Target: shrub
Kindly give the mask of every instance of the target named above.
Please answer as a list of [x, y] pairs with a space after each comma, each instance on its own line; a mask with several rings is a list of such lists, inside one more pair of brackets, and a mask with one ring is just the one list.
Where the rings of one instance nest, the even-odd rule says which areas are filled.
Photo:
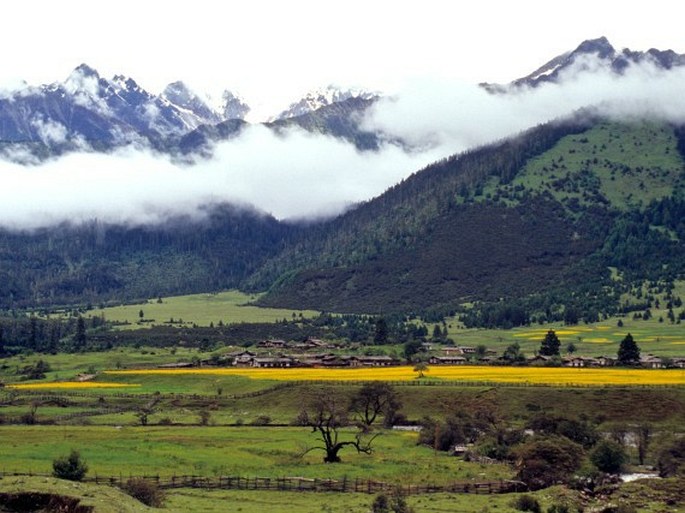
[[255, 426], [266, 426], [270, 424], [271, 423], [271, 419], [272, 418], [267, 415], [260, 415], [253, 420], [251, 424]]
[[597, 469], [603, 472], [614, 474], [620, 471], [627, 458], [624, 448], [616, 442], [608, 440], [602, 440], [595, 447], [590, 454], [590, 460]]
[[536, 498], [530, 495], [522, 495], [517, 498], [513, 501], [513, 506], [516, 510], [520, 511], [536, 513], [541, 513], [541, 508], [539, 503]]
[[680, 439], [667, 445], [658, 453], [657, 462], [657, 467], [660, 477], [668, 477], [677, 475], [681, 473], [685, 470], [685, 439]]
[[371, 513], [414, 513], [413, 508], [408, 505], [400, 490], [395, 490], [391, 497], [383, 493], [376, 496], [371, 506]]
[[157, 485], [159, 484], [140, 478], [130, 478], [122, 487], [124, 491], [147, 506], [156, 507], [162, 507], [165, 499], [164, 491]]
[[82, 460], [78, 451], [72, 450], [68, 457], [62, 457], [58, 458], [53, 461], [53, 476], [57, 478], [75, 481], [81, 481], [87, 472], [88, 468], [87, 464]]
[[382, 493], [377, 495], [374, 500], [371, 507], [372, 513], [389, 513], [389, 501], [388, 496]]
[[552, 505], [548, 508], [547, 513], [571, 513], [571, 510], [569, 506], [565, 504], [556, 504]]
[[518, 446], [513, 452], [516, 459], [517, 477], [533, 490], [544, 488], [552, 485], [567, 482], [580, 465], [584, 455], [583, 447], [563, 437], [558, 437], [539, 438]]
[[625, 504], [621, 504], [617, 505], [610, 505], [599, 511], [599, 513], [638, 513], [637, 509], [631, 505]]
[[208, 425], [211, 418], [211, 414], [209, 410], [205, 409], [199, 411], [198, 415], [199, 419], [199, 425], [203, 426], [207, 426]]

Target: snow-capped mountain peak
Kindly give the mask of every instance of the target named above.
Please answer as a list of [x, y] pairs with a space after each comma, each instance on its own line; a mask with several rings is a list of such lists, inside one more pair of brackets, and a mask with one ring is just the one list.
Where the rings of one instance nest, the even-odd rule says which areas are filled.
[[234, 119], [245, 119], [251, 109], [245, 100], [240, 96], [228, 90], [224, 90], [221, 97], [222, 101], [221, 112], [225, 120]]
[[[679, 55], [671, 50], [661, 51], [652, 48], [646, 52], [624, 49], [618, 52], [605, 36], [584, 41], [575, 49], [560, 55], [551, 60], [530, 74], [513, 82], [513, 86], [527, 86], [534, 87], [546, 82], [556, 82], [562, 72], [573, 73], [597, 69], [607, 69], [620, 74], [634, 64], [649, 63], [661, 69], [670, 69], [675, 66], [685, 66], [685, 55]], [[483, 84], [490, 90], [496, 92], [505, 91], [506, 87], [487, 84]]]
[[313, 90], [308, 93], [298, 101], [293, 103], [286, 109], [271, 119], [274, 120], [285, 119], [302, 115], [312, 112], [322, 107], [343, 101], [353, 98], [371, 99], [379, 95], [366, 90], [356, 88], [342, 89], [332, 85], [325, 87]]
[[203, 98], [192, 90], [183, 81], [176, 81], [166, 86], [159, 98], [178, 108], [181, 112], [185, 122], [190, 129], [195, 128], [201, 124], [214, 124], [222, 121], [222, 115], [210, 106], [208, 100]]

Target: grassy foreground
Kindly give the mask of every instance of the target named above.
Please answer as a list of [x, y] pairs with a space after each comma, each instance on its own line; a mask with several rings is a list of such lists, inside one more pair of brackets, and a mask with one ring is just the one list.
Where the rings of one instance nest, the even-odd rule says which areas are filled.
[[[95, 506], [95, 513], [186, 513], [190, 511], [206, 513], [367, 513], [375, 496], [364, 494], [269, 492], [260, 493], [238, 490], [214, 490], [184, 489], [168, 490], [163, 508], [149, 508], [115, 488], [85, 483], [76, 483], [49, 478], [20, 476], [0, 478], [0, 493], [24, 492], [29, 491], [55, 494], [78, 498], [84, 506]], [[685, 513], [685, 504], [683, 500], [684, 480], [669, 479], [662, 482], [644, 481], [624, 485], [605, 503], [633, 505], [639, 513]], [[519, 494], [499, 495], [461, 495], [437, 493], [427, 495], [407, 497], [407, 503], [419, 513], [516, 513], [513, 502]], [[588, 512], [598, 507], [597, 501], [583, 501], [577, 494], [558, 487], [532, 493], [545, 510], [553, 504], [567, 503], [586, 506]]]
[[[85, 483], [80, 483], [45, 477], [31, 477], [23, 476], [9, 477], [5, 476], [0, 481], [0, 493], [36, 492], [52, 494], [80, 499], [79, 505], [95, 507], [95, 513], [149, 513], [158, 510], [148, 507], [116, 488]], [[0, 511], [4, 511], [0, 504]]]

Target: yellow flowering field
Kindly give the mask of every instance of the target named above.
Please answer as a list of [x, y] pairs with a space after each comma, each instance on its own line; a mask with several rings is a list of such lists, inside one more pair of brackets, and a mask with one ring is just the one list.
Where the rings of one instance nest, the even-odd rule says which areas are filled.
[[58, 389], [89, 389], [110, 388], [141, 387], [137, 384], [127, 384], [108, 382], [103, 382], [85, 381], [83, 382], [49, 382], [31, 383], [9, 384], [5, 386], [8, 388], [23, 390]]
[[[434, 379], [453, 381], [516, 383], [525, 384], [574, 385], [588, 386], [685, 385], [685, 369], [674, 370], [580, 368], [517, 367], [464, 366], [431, 366], [426, 372], [426, 377]], [[417, 379], [417, 374], [410, 365], [396, 367], [331, 369], [311, 368], [274, 369], [234, 368], [174, 369], [123, 370], [107, 371], [108, 375], [167, 375], [240, 376], [255, 379], [291, 381], [296, 380], [329, 381], [407, 381]]]

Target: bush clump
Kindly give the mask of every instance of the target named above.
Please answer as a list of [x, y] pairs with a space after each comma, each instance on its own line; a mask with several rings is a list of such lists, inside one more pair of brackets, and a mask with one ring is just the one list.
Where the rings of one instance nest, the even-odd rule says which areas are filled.
[[516, 510], [520, 511], [536, 513], [541, 513], [541, 507], [537, 499], [530, 495], [522, 495], [514, 500], [513, 506]]
[[82, 460], [78, 451], [72, 450], [69, 456], [65, 456], [58, 458], [53, 461], [53, 476], [60, 479], [64, 479], [74, 481], [81, 481], [86, 475], [88, 468], [87, 464]]
[[164, 491], [160, 488], [158, 484], [141, 478], [130, 478], [121, 488], [127, 493], [144, 504], [151, 507], [162, 507], [165, 499]]

